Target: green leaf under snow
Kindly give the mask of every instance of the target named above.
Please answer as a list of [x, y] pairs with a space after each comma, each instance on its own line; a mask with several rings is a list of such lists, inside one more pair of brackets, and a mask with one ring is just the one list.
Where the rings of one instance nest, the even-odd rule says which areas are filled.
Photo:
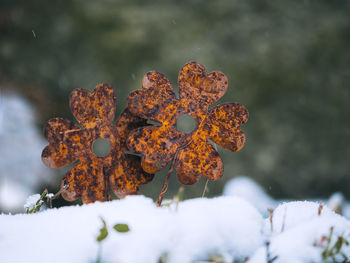
[[97, 236], [97, 241], [100, 242], [104, 240], [108, 235], [108, 231], [107, 229], [105, 220], [101, 218], [103, 225], [104, 226], [100, 229], [100, 233], [98, 237]]
[[130, 230], [129, 226], [126, 224], [117, 224], [113, 227], [117, 232], [124, 233], [129, 232]]
[[343, 238], [341, 237], [340, 236], [334, 246], [336, 254], [337, 253], [339, 253], [341, 249], [343, 242]]

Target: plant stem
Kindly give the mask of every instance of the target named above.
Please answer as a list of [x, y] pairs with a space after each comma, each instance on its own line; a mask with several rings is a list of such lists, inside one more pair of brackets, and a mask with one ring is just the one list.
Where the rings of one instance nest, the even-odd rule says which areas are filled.
[[207, 179], [205, 184], [201, 198], [204, 198], [207, 188], [208, 183], [209, 181], [209, 179]]
[[100, 242], [98, 245], [98, 252], [97, 256], [96, 263], [101, 263], [101, 254], [102, 246]]
[[104, 174], [105, 188], [106, 194], [105, 194], [106, 196], [105, 197], [107, 201], [111, 201], [110, 187], [109, 178], [109, 173], [108, 175], [105, 171], [105, 166], [103, 169]]
[[177, 159], [177, 153], [176, 153], [172, 161], [170, 169], [168, 171], [167, 175], [163, 184], [163, 185], [162, 189], [158, 198], [157, 205], [157, 207], [160, 207], [164, 196], [168, 188], [168, 185], [170, 177], [174, 169], [175, 164]]
[[53, 200], [59, 197], [59, 196], [62, 192], [68, 188], [68, 185], [64, 185], [61, 189], [60, 187], [60, 190], [50, 199]]
[[169, 169], [163, 185], [162, 189], [158, 198], [157, 205], [157, 207], [160, 207], [164, 196], [168, 188], [168, 182], [172, 173], [174, 169], [175, 164], [177, 163], [178, 157], [181, 151], [192, 142], [192, 139], [191, 139], [179, 147], [175, 153], [174, 157], [173, 157], [170, 169]]

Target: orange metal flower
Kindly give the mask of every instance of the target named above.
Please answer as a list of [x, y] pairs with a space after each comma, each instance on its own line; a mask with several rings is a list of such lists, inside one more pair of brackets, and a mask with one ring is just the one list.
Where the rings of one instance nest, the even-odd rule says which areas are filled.
[[[71, 201], [81, 197], [83, 203], [110, 200], [110, 187], [117, 197], [121, 198], [129, 194], [135, 194], [139, 190], [138, 186], [147, 183], [153, 179], [153, 175], [143, 171], [140, 165], [140, 161], [137, 156], [125, 154], [127, 150], [126, 141], [129, 132], [135, 128], [147, 125], [144, 119], [133, 115], [126, 109], [114, 125], [113, 121], [115, 116], [116, 100], [113, 88], [107, 84], [99, 84], [92, 93], [83, 89], [75, 89], [70, 96], [70, 107], [74, 116], [83, 128], [68, 120], [61, 118], [56, 118], [49, 120], [45, 128], [45, 136], [49, 143], [42, 153], [42, 159], [45, 164], [53, 169], [65, 166], [79, 160], [67, 173], [61, 182], [62, 195], [66, 200]], [[108, 155], [104, 157], [98, 157], [92, 150], [93, 144], [99, 137], [108, 141], [111, 149]]]
[[[143, 80], [142, 89], [132, 92], [128, 98], [128, 108], [130, 112], [140, 117], [161, 123], [161, 126], [142, 127], [132, 131], [128, 138], [127, 145], [131, 151], [142, 153], [141, 167], [148, 173], [155, 173], [174, 160], [178, 178], [181, 183], [188, 185], [195, 183], [202, 175], [211, 180], [218, 180], [223, 174], [223, 163], [218, 153], [208, 141], [208, 138], [222, 147], [232, 151], [239, 151], [245, 145], [245, 135], [240, 129], [241, 125], [247, 122], [249, 114], [245, 107], [237, 103], [226, 103], [215, 107], [209, 110], [208, 107], [222, 97], [226, 92], [228, 85], [227, 77], [222, 72], [212, 72], [208, 75], [202, 65], [194, 61], [185, 65], [179, 73], [178, 80], [179, 98], [177, 98], [169, 80], [162, 74], [154, 71], [146, 74]], [[176, 121], [182, 114], [187, 114], [194, 118], [196, 125], [195, 129], [187, 134], [176, 129]]]

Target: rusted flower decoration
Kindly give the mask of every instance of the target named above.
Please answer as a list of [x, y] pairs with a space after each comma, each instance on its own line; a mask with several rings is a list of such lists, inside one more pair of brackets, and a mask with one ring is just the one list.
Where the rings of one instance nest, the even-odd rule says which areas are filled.
[[[214, 72], [207, 74], [203, 66], [195, 61], [185, 65], [179, 73], [178, 80], [179, 98], [177, 98], [169, 81], [163, 74], [154, 71], [146, 74], [143, 80], [142, 89], [131, 93], [128, 98], [128, 108], [131, 113], [146, 119], [159, 122], [160, 126], [138, 128], [130, 133], [127, 144], [131, 151], [142, 153], [142, 168], [149, 173], [154, 173], [165, 167], [169, 163], [174, 160], [178, 178], [180, 182], [187, 185], [195, 183], [202, 175], [211, 180], [218, 180], [223, 174], [223, 163], [218, 153], [208, 141], [209, 139], [226, 149], [233, 151], [239, 151], [245, 144], [245, 134], [240, 130], [240, 126], [248, 120], [248, 112], [245, 107], [237, 103], [228, 103], [220, 105], [208, 111], [208, 107], [222, 97], [228, 88], [228, 79], [222, 72]], [[194, 118], [196, 125], [195, 129], [187, 134], [176, 129], [176, 121], [182, 114], [187, 114]]]
[[[42, 153], [42, 161], [51, 168], [63, 167], [79, 160], [67, 173], [63, 179], [61, 187], [62, 195], [66, 200], [71, 201], [81, 197], [83, 203], [90, 203], [96, 201], [110, 200], [110, 187], [119, 199], [126, 195], [137, 193], [139, 185], [147, 183], [152, 180], [153, 175], [143, 171], [138, 157], [123, 153], [127, 150], [126, 140], [130, 130], [146, 125], [145, 120], [133, 115], [126, 109], [114, 125], [113, 121], [115, 116], [116, 100], [113, 88], [107, 84], [99, 84], [92, 93], [83, 89], [75, 89], [70, 96], [70, 107], [74, 116], [83, 128], [68, 120], [61, 118], [56, 118], [49, 120], [45, 128], [45, 136], [49, 143]], [[92, 150], [93, 144], [99, 137], [108, 141], [110, 145], [110, 153], [103, 157], [98, 157]]]

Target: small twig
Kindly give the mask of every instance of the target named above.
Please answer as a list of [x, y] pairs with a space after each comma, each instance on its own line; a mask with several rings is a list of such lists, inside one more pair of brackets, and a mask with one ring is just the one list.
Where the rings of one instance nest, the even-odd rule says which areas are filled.
[[266, 248], [266, 262], [269, 263], [273, 263], [278, 257], [279, 256], [275, 256], [271, 258], [270, 249], [270, 243], [268, 240], [265, 244]]
[[287, 208], [287, 206], [285, 206], [284, 214], [281, 228], [281, 233], [284, 232], [285, 227], [286, 223]]
[[334, 229], [333, 225], [330, 229], [330, 233], [328, 237], [327, 238], [327, 244], [325, 249], [325, 253], [326, 252], [324, 256], [326, 261], [327, 262], [328, 262], [328, 258], [330, 253], [330, 249], [329, 249], [330, 247], [333, 234], [334, 230]]
[[68, 187], [68, 185], [63, 185], [63, 187], [61, 187], [59, 191], [51, 198], [53, 200], [59, 197], [63, 191], [65, 191]]
[[168, 188], [168, 182], [173, 171], [174, 167], [177, 162], [178, 157], [181, 151], [191, 143], [192, 143], [193, 139], [196, 135], [200, 129], [199, 129], [205, 121], [205, 120], [207, 116], [205, 116], [205, 117], [199, 125], [199, 127], [196, 132], [192, 135], [192, 138], [186, 142], [186, 141], [179, 147], [178, 148], [173, 158], [170, 169], [169, 170], [166, 177], [160, 194], [158, 198], [157, 205], [160, 208], [164, 195]]
[[201, 198], [204, 198], [205, 194], [207, 190], [207, 186], [209, 181], [209, 179], [207, 179], [205, 184]]
[[96, 263], [101, 263], [101, 259], [102, 249], [102, 244], [100, 243], [98, 243], [98, 249]]
[[34, 38], [37, 38], [36, 34], [34, 30], [32, 30], [32, 35], [33, 33]]
[[178, 148], [173, 158], [170, 169], [169, 169], [163, 185], [162, 189], [158, 198], [157, 205], [157, 207], [160, 207], [164, 196], [168, 188], [168, 182], [173, 171], [176, 163], [177, 163], [178, 157], [181, 151], [188, 145], [192, 142], [192, 139], [190, 140], [179, 147]]
[[111, 201], [110, 185], [109, 180], [109, 173], [107, 173], [105, 167], [103, 167], [104, 178], [105, 186], [106, 195], [105, 197], [107, 201]]
[[168, 188], [168, 185], [170, 177], [174, 169], [175, 164], [177, 160], [177, 153], [175, 153], [175, 155], [172, 161], [170, 169], [169, 169], [164, 182], [163, 185], [162, 189], [159, 195], [157, 203], [157, 207], [160, 207], [164, 196]]
[[[63, 191], [67, 189], [68, 187], [68, 185], [64, 185], [64, 186], [60, 188], [60, 189], [56, 194], [51, 197], [50, 197], [47, 195], [46, 194], [47, 201], [49, 205], [50, 208], [54, 207], [52, 205], [52, 200], [53, 200], [59, 197]], [[47, 189], [44, 190], [48, 193]]]
[[176, 206], [175, 210], [177, 211], [178, 210], [178, 206], [181, 201], [183, 200], [184, 188], [185, 187], [181, 186], [178, 191], [177, 195], [176, 196], [175, 195], [173, 199]]
[[270, 227], [270, 231], [273, 232], [274, 230], [273, 225], [273, 221], [274, 209], [269, 208], [267, 209], [269, 214]]
[[52, 202], [52, 198], [48, 198], [50, 197], [46, 198], [48, 199], [49, 207], [51, 210], [53, 207]]
[[323, 203], [320, 203], [319, 205], [318, 212], [318, 216], [321, 216], [321, 214], [323, 210]]

